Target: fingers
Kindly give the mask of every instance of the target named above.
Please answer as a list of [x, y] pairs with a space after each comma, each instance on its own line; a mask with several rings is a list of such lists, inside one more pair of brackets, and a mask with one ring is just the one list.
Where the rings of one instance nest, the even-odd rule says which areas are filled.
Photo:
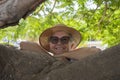
[[26, 41], [22, 41], [20, 44], [20, 50], [22, 50], [35, 51], [40, 52], [42, 49], [41, 48], [37, 43], [33, 42]]
[[98, 48], [92, 48], [84, 47], [86, 48], [81, 48], [68, 52], [58, 55], [55, 55], [56, 58], [63, 57], [65, 57], [73, 59], [80, 60], [88, 56], [93, 55], [100, 52], [102, 50]]

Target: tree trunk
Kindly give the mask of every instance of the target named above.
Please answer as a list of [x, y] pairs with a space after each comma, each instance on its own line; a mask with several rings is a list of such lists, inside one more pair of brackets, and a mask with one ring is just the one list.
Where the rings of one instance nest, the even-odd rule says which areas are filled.
[[0, 28], [3, 28], [8, 26], [17, 24], [20, 19], [23, 18], [24, 18], [33, 11], [34, 11], [36, 7], [40, 4], [46, 0], [0, 0]]
[[2, 45], [0, 45], [0, 80], [119, 80], [120, 78], [120, 45], [107, 49], [95, 55], [90, 56], [79, 61], [71, 62], [58, 61], [53, 57], [45, 53], [25, 52], [21, 52], [23, 51], [8, 48]]

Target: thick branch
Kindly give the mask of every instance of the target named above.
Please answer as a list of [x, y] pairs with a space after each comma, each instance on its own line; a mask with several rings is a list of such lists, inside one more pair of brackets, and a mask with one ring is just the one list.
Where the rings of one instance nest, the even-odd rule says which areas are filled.
[[40, 4], [46, 0], [0, 0], [0, 28], [3, 28], [11, 25], [15, 25], [17, 22], [18, 24], [18, 22], [21, 18], [25, 18], [27, 16], [36, 9], [36, 7]]

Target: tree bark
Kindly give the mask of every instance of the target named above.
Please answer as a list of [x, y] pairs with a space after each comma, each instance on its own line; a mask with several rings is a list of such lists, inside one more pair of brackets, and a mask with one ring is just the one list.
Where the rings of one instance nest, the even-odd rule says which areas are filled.
[[2, 45], [0, 45], [0, 80], [74, 80], [72, 79], [77, 80], [119, 80], [120, 78], [120, 45], [117, 45], [111, 48], [105, 50], [97, 54], [90, 56], [79, 61], [72, 62], [68, 62], [56, 60], [56, 59], [48, 54], [41, 52], [42, 53], [29, 52], [27, 51], [25, 52], [18, 50], [8, 48]]
[[45, 1], [46, 0], [0, 0], [0, 28], [4, 28], [8, 26], [17, 24], [18, 22], [21, 18], [25, 18], [27, 16], [33, 11], [35, 10], [38, 5]]

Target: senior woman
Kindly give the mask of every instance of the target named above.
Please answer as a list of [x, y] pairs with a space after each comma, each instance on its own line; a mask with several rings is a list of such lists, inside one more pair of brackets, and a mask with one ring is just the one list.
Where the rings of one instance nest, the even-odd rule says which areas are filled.
[[81, 37], [80, 31], [79, 33], [76, 29], [75, 29], [67, 26], [63, 24], [58, 24], [52, 27], [47, 29], [40, 35], [39, 40], [40, 45], [36, 44], [38, 43], [28, 42], [21, 42], [20, 46], [22, 50], [27, 50], [40, 52], [41, 50], [49, 53], [56, 57], [61, 58], [71, 59], [75, 59], [79, 60], [90, 55], [92, 55], [100, 51], [100, 49], [96, 48], [77, 48], [77, 47], [80, 43], [82, 38]]

